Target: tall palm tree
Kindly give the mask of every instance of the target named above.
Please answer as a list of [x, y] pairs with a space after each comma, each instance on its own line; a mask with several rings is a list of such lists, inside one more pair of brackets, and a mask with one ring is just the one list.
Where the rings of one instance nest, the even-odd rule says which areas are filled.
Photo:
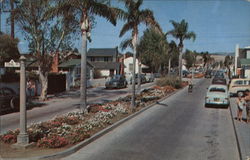
[[168, 75], [170, 75], [171, 65], [171, 61], [177, 49], [177, 46], [175, 42], [173, 41], [172, 40], [169, 44], [169, 48], [168, 53], [169, 56], [168, 61]]
[[125, 7], [127, 11], [124, 12], [123, 17], [126, 21], [121, 30], [120, 33], [119, 37], [121, 37], [127, 32], [131, 30], [132, 30], [132, 43], [134, 55], [133, 56], [133, 62], [132, 81], [132, 93], [131, 106], [134, 110], [135, 106], [135, 67], [136, 57], [138, 38], [139, 31], [138, 28], [141, 23], [142, 23], [146, 25], [150, 25], [150, 26], [155, 28], [158, 29], [159, 32], [161, 32], [160, 26], [159, 25], [156, 21], [151, 10], [147, 9], [145, 9], [141, 10], [140, 7], [142, 6], [143, 2], [143, 0], [136, 0], [138, 1], [132, 0], [123, 0], [124, 4], [125, 2]]
[[183, 45], [184, 40], [189, 39], [193, 39], [193, 41], [195, 40], [196, 36], [197, 35], [193, 32], [188, 31], [188, 24], [184, 19], [179, 23], [172, 20], [170, 21], [174, 27], [175, 28], [167, 33], [171, 35], [175, 38], [179, 40], [178, 48], [179, 54], [179, 74], [181, 81], [182, 79], [182, 58], [183, 52], [182, 54], [183, 50], [184, 44]]
[[228, 77], [231, 78], [231, 67], [233, 63], [234, 58], [232, 57], [234, 56], [230, 56], [228, 55], [225, 57], [224, 64], [227, 68], [228, 70]]
[[82, 39], [81, 63], [81, 74], [80, 95], [81, 111], [82, 113], [86, 112], [87, 105], [86, 98], [87, 75], [86, 68], [87, 39], [88, 40], [90, 41], [91, 23], [91, 17], [94, 16], [100, 16], [106, 19], [114, 25], [116, 25], [116, 18], [118, 17], [120, 9], [113, 8], [106, 4], [102, 1], [92, 0], [58, 0], [57, 2], [58, 4], [55, 11], [55, 9], [54, 8], [54, 12], [59, 12], [67, 10], [69, 15], [70, 13], [76, 17], [79, 17], [78, 21], [78, 25], [81, 27]]

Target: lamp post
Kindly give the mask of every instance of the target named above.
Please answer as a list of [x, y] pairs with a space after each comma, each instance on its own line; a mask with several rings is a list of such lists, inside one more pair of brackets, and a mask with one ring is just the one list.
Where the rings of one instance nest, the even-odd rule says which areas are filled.
[[17, 137], [17, 142], [15, 145], [15, 147], [20, 148], [26, 148], [29, 144], [29, 137], [27, 133], [27, 120], [26, 103], [26, 87], [25, 64], [26, 58], [22, 55], [20, 58], [20, 132]]

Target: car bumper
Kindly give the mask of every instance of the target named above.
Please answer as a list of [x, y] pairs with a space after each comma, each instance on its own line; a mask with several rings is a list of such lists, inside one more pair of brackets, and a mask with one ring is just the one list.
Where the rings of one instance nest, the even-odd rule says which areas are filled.
[[205, 102], [205, 106], [215, 106], [222, 107], [220, 106], [228, 107], [229, 106], [229, 102], [227, 101], [222, 102], [224, 101], [215, 102], [213, 101], [214, 102], [209, 101], [211, 102]]
[[106, 88], [119, 88], [119, 85], [115, 84], [109, 84], [104, 86], [106, 86]]

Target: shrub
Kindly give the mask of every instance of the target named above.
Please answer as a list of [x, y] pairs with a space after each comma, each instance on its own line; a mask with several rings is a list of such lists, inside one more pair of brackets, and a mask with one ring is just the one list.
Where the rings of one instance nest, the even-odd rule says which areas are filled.
[[169, 77], [164, 77], [158, 80], [156, 83], [158, 86], [171, 86], [177, 89], [180, 88], [181, 88], [182, 84], [179, 78], [174, 76], [167, 76]]
[[13, 131], [11, 130], [7, 132], [7, 133], [1, 136], [1, 141], [4, 141], [2, 142], [7, 143], [12, 144], [17, 142], [17, 136], [19, 133], [20, 132], [18, 128], [17, 130]]
[[27, 134], [28, 132], [29, 138], [29, 142], [37, 142], [44, 137], [45, 137], [45, 134], [41, 131], [43, 130], [36, 130], [28, 129]]
[[70, 135], [66, 136], [67, 141], [68, 139], [69, 144], [74, 144], [78, 142], [80, 142], [90, 137], [90, 135], [86, 133], [82, 134], [76, 133], [71, 133]]
[[37, 145], [38, 147], [49, 148], [58, 148], [66, 146], [68, 143], [68, 141], [63, 137], [61, 137], [57, 135], [50, 135], [52, 136], [45, 137], [38, 141]]

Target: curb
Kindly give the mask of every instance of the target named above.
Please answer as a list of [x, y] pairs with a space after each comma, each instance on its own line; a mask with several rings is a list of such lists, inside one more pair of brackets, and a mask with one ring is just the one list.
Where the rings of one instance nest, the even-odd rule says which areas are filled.
[[230, 108], [231, 117], [232, 121], [235, 134], [237, 145], [238, 150], [239, 154], [239, 156], [240, 160], [243, 160], [242, 155], [242, 153], [239, 141], [238, 134], [237, 133], [235, 124], [232, 111], [231, 104], [229, 108]]

